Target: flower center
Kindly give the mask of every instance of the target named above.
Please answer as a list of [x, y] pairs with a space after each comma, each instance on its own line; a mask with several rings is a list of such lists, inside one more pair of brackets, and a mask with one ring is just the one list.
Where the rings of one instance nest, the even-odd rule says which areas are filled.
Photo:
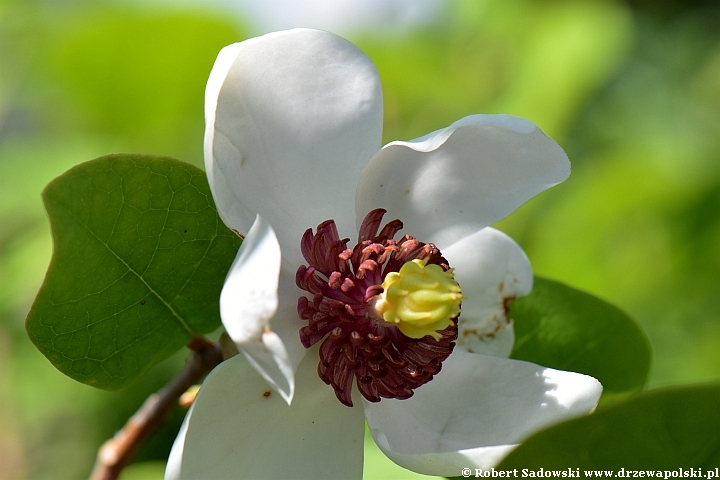
[[395, 241], [394, 236], [403, 226], [399, 219], [390, 222], [379, 229], [386, 210], [376, 209], [369, 213], [362, 222], [357, 245], [352, 249], [347, 246], [349, 239], [340, 239], [334, 221], [328, 220], [318, 226], [315, 235], [310, 228], [303, 235], [300, 247], [308, 265], [299, 267], [296, 276], [296, 284], [313, 296], [298, 298], [298, 314], [309, 323], [300, 329], [300, 338], [306, 349], [322, 340], [318, 373], [322, 380], [333, 387], [338, 398], [345, 405], [352, 406], [352, 384], [356, 384], [363, 397], [374, 403], [383, 398], [405, 399], [412, 396], [415, 389], [431, 380], [441, 370], [441, 363], [452, 353], [457, 335], [457, 323], [462, 295], [447, 261], [433, 244], [424, 244], [408, 234]]
[[450, 326], [459, 314], [462, 297], [459, 285], [454, 279], [453, 269], [445, 270], [437, 265], [427, 265], [427, 259], [416, 259], [403, 265], [398, 272], [389, 272], [382, 284], [383, 292], [376, 297], [375, 309], [386, 322], [397, 324], [400, 331], [408, 337], [418, 339], [430, 334], [437, 341], [442, 337], [438, 332]]

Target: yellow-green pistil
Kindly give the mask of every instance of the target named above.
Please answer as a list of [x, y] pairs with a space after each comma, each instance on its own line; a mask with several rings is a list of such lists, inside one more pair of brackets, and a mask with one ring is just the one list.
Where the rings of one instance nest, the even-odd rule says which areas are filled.
[[385, 321], [396, 325], [402, 333], [408, 337], [417, 339], [429, 335], [437, 341], [442, 336], [438, 333], [452, 324], [454, 318], [459, 315], [461, 302], [463, 298], [459, 284], [454, 280], [453, 268], [446, 271], [438, 265], [427, 265], [427, 260], [416, 259], [404, 264], [398, 272], [388, 273], [382, 284], [384, 291], [380, 294], [375, 306], [376, 311]]

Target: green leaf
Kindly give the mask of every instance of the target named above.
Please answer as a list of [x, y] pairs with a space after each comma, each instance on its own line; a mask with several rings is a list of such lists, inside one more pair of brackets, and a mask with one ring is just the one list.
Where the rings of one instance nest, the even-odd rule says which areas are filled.
[[650, 366], [651, 352], [647, 338], [637, 324], [626, 314], [616, 307], [591, 295], [552, 280], [536, 277], [533, 289], [530, 295], [515, 300], [510, 307], [510, 316], [514, 319], [516, 340], [511, 358], [530, 361], [544, 366], [587, 374], [597, 378], [603, 385], [605, 392], [618, 393], [642, 386], [646, 382]]
[[54, 252], [46, 277], [27, 317], [26, 326], [29, 336], [38, 348], [60, 371], [77, 380], [99, 388], [116, 389], [125, 386], [153, 365], [174, 353], [194, 336], [215, 330], [219, 325], [219, 292], [241, 241], [219, 220], [203, 170], [167, 157], [119, 154], [101, 157], [73, 168], [51, 182], [42, 194], [50, 220], [54, 243]]
[[686, 468], [715, 470], [720, 464], [720, 384], [707, 385], [649, 391], [623, 402], [599, 410], [594, 414], [565, 422], [535, 434], [513, 451], [497, 468], [502, 469], [522, 468], [539, 469], [579, 468], [581, 477], [586, 477], [582, 469], [600, 469], [618, 472], [620, 468], [629, 469], [662, 470]]

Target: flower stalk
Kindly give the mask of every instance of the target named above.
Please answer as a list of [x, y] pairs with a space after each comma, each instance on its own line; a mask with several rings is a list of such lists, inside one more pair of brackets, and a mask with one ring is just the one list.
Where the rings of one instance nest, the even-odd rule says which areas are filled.
[[203, 338], [195, 337], [188, 346], [192, 351], [185, 366], [175, 378], [159, 391], [149, 396], [138, 410], [117, 433], [100, 447], [90, 480], [115, 480], [134, 457], [144, 443], [169, 416], [172, 411], [176, 407], [181, 396], [191, 387], [197, 383], [209, 372], [223, 361], [221, 346]]

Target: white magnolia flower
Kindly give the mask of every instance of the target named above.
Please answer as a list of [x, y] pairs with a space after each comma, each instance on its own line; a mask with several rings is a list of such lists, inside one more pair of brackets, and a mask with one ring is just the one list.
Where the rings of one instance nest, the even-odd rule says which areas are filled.
[[[452, 476], [469, 467], [489, 468], [534, 430], [566, 418], [592, 411], [602, 388], [592, 377], [508, 359], [514, 340], [506, 304], [533, 286], [529, 262], [514, 240], [487, 226], [509, 214], [528, 199], [569, 176], [569, 163], [562, 149], [532, 123], [510, 116], [472, 115], [415, 141], [393, 142], [380, 149], [382, 114], [380, 81], [373, 63], [353, 44], [326, 32], [301, 30], [274, 33], [223, 48], [210, 76], [206, 92], [206, 173], [222, 220], [245, 238], [221, 293], [221, 320], [242, 353], [220, 364], [206, 379], [173, 447], [166, 478], [361, 478], [366, 420], [377, 444], [398, 465], [426, 474]], [[417, 287], [418, 278], [401, 267], [434, 274], [445, 291]], [[402, 293], [420, 293], [403, 304], [390, 294], [390, 277], [408, 282]], [[386, 219], [401, 219], [408, 237], [392, 239], [402, 224], [393, 220], [381, 229], [383, 211]], [[362, 237], [358, 246], [337, 234]], [[462, 310], [456, 322], [457, 306], [462, 298]]]

